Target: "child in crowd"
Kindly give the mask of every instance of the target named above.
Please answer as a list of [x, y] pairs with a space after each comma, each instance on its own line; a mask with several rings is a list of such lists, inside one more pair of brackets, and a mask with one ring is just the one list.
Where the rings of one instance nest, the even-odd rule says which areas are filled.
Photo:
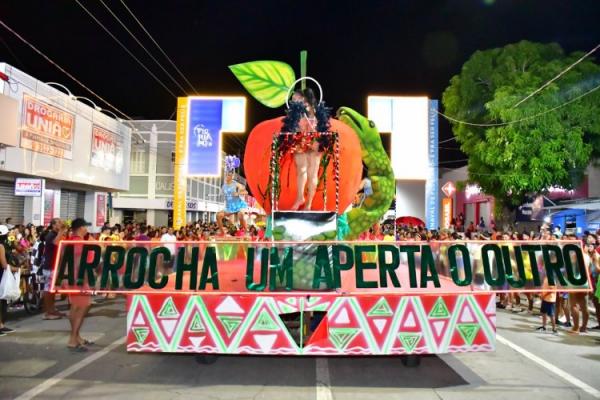
[[544, 278], [542, 296], [542, 302], [541, 306], [540, 311], [542, 315], [542, 326], [536, 329], [536, 331], [541, 332], [546, 332], [546, 325], [549, 317], [551, 322], [552, 328], [552, 333], [557, 334], [556, 322], [554, 316], [555, 312], [556, 296], [556, 291], [549, 291], [550, 287], [548, 283], [547, 277]]

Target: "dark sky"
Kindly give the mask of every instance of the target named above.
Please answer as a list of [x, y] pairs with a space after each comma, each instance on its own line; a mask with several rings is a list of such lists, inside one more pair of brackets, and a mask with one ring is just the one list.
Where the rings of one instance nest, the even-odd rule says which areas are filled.
[[[517, 0], [377, 1], [371, 0], [349, 1], [203, 1], [197, 0], [175, 1], [124, 0], [201, 94], [247, 94], [227, 68], [230, 64], [263, 59], [279, 60], [290, 63], [299, 75], [299, 52], [303, 49], [309, 50], [308, 73], [318, 79], [325, 88], [325, 100], [335, 108], [344, 105], [366, 112], [366, 95], [371, 94], [427, 95], [439, 99], [450, 79], [473, 52], [523, 40], [560, 43], [566, 51], [582, 50], [586, 52], [600, 42], [600, 0]], [[80, 80], [129, 115], [149, 119], [169, 118], [175, 110], [176, 100], [156, 82], [73, 1], [59, 0], [2, 0], [0, 18]], [[90, 96], [84, 91], [0, 26], [0, 61], [5, 61], [44, 81], [57, 81], [67, 85], [75, 95]], [[143, 51], [97, 0], [82, 0], [83, 4], [125, 44], [177, 95], [191, 94], [182, 92]], [[105, 0], [106, 4], [115, 12], [178, 80], [186, 85], [143, 33], [118, 0]], [[249, 105], [249, 128], [264, 119], [281, 115], [284, 111], [268, 109], [252, 99]], [[464, 156], [458, 151], [442, 148], [439, 156], [444, 166], [458, 166]], [[236, 154], [239, 141], [228, 137], [225, 149]], [[452, 137], [449, 126], [443, 122], [440, 127], [440, 139]], [[442, 146], [456, 147], [452, 142]]]

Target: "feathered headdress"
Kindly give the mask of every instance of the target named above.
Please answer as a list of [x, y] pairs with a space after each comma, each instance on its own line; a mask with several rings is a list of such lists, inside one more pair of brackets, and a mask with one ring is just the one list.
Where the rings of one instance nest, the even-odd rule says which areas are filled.
[[232, 172], [236, 170], [240, 165], [240, 158], [234, 155], [227, 155], [224, 159], [226, 172]]

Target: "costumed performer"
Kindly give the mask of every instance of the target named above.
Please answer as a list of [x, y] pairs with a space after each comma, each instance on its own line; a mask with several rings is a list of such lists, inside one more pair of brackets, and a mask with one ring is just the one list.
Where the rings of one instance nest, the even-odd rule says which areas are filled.
[[[314, 92], [309, 87], [301, 91], [295, 91], [284, 119], [283, 132], [294, 133], [294, 135], [290, 135], [285, 139], [292, 141], [289, 145], [290, 151], [292, 153], [297, 174], [297, 193], [295, 201], [291, 208], [293, 210], [310, 210], [314, 196], [316, 192], [319, 179], [318, 175], [322, 154], [331, 139], [330, 135], [320, 134], [328, 131], [330, 126], [329, 121], [330, 111], [323, 102], [317, 102]], [[305, 199], [305, 189], [307, 194]]]
[[243, 230], [246, 230], [246, 222], [243, 214], [243, 210], [247, 209], [248, 205], [246, 203], [240, 196], [247, 195], [248, 193], [243, 185], [233, 180], [235, 169], [239, 167], [240, 161], [237, 156], [225, 156], [225, 165], [226, 173], [225, 182], [221, 189], [224, 197], [225, 203], [224, 211], [217, 213], [217, 224], [220, 231], [225, 234], [223, 223], [223, 219], [233, 215], [237, 215], [240, 225]]

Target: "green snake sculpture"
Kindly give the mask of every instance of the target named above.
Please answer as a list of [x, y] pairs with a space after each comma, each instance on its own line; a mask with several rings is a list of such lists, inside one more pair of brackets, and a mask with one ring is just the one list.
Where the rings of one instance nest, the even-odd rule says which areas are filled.
[[373, 194], [365, 199], [362, 207], [353, 209], [347, 214], [349, 231], [343, 239], [350, 240], [356, 239], [361, 233], [366, 231], [382, 217], [388, 209], [394, 197], [395, 191], [395, 180], [390, 160], [383, 146], [379, 132], [374, 123], [351, 108], [341, 107], [337, 114], [339, 119], [355, 131], [361, 143], [362, 159], [368, 170], [368, 176], [372, 183]]

